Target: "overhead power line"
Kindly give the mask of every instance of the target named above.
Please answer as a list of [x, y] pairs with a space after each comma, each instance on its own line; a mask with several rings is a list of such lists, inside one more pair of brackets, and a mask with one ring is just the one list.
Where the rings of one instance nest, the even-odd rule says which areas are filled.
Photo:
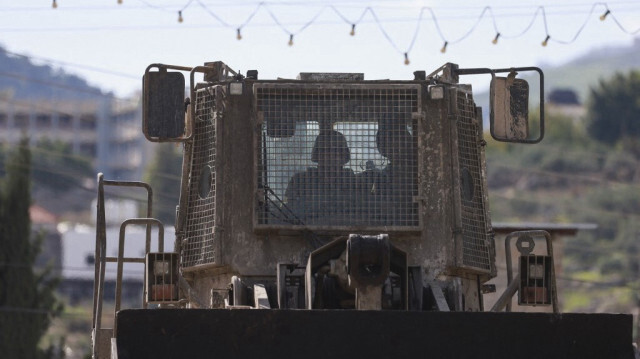
[[26, 59], [31, 60], [35, 60], [45, 62], [52, 64], [62, 65], [68, 67], [73, 67], [81, 69], [88, 70], [101, 73], [120, 77], [133, 79], [140, 80], [140, 76], [111, 70], [93, 66], [89, 65], [80, 64], [64, 61], [41, 57], [22, 54], [5, 50], [0, 49], [3, 52], [9, 55]]
[[134, 99], [127, 99], [118, 97], [111, 93], [105, 93], [98, 89], [85, 88], [77, 86], [64, 84], [59, 82], [53, 81], [43, 80], [26, 76], [19, 74], [12, 73], [0, 71], [0, 76], [4, 77], [13, 78], [19, 80], [47, 86], [81, 93], [110, 98], [116, 101], [134, 103], [138, 100]]

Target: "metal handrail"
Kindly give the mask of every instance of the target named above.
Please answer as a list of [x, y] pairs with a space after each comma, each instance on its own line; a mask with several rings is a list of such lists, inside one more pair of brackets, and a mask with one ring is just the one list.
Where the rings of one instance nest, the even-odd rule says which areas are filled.
[[[120, 226], [117, 262], [117, 274], [116, 281], [114, 319], [116, 314], [120, 309], [121, 301], [123, 266], [125, 262], [133, 263], [138, 262], [136, 258], [128, 258], [124, 257], [125, 236], [126, 227], [131, 224], [146, 224], [148, 229], [153, 224], [158, 226], [158, 252], [164, 252], [164, 226], [162, 222], [157, 219], [151, 218], [132, 218], [124, 221]], [[150, 237], [147, 237], [145, 244], [145, 256], [150, 252], [151, 242]], [[117, 322], [114, 320], [113, 337], [115, 337], [117, 330]], [[143, 290], [143, 308], [147, 309], [147, 302], [145, 299], [145, 294]], [[144, 279], [145, 284], [147, 273], [145, 264]]]
[[[507, 312], [510, 312], [512, 307], [511, 299], [518, 290], [518, 280], [513, 280], [514, 275], [513, 274], [511, 252], [511, 240], [515, 237], [522, 237], [526, 236], [533, 237], [538, 237], [545, 236], [547, 255], [553, 258], [553, 248], [551, 235], [547, 231], [541, 230], [531, 230], [529, 231], [519, 231], [510, 233], [505, 239], [505, 249], [507, 272], [507, 282], [508, 286], [491, 309], [491, 311], [501, 311], [504, 307]], [[551, 299], [554, 314], [559, 312], [558, 304], [557, 291], [555, 277], [555, 263], [552, 262], [551, 269]]]
[[[134, 181], [120, 181], [104, 180], [104, 175], [99, 172], [97, 176], [98, 188], [98, 194], [96, 220], [96, 233], [94, 274], [94, 297], [92, 318], [93, 330], [94, 334], [92, 339], [93, 349], [93, 358], [97, 357], [97, 352], [98, 337], [101, 326], [106, 264], [108, 262], [117, 262], [117, 257], [106, 257], [106, 222], [104, 194], [104, 186], [127, 187], [145, 188], [147, 192], [147, 217], [151, 218], [152, 210], [152, 189], [147, 183]], [[146, 240], [150, 244], [151, 236], [151, 223], [146, 223]], [[127, 261], [144, 263], [144, 258], [141, 262], [138, 258], [127, 258]], [[117, 276], [117, 281], [121, 280], [121, 273]]]

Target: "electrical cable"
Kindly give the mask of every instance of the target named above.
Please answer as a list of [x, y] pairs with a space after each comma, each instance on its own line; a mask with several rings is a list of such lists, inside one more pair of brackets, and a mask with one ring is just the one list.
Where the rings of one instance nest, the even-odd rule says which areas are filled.
[[[576, 32], [574, 36], [571, 40], [566, 41], [554, 39], [552, 40], [561, 44], [570, 44], [576, 41], [578, 37], [582, 32], [586, 26], [588, 22], [596, 7], [596, 6], [601, 5], [605, 7], [606, 9], [607, 5], [604, 3], [594, 3], [591, 8], [586, 18], [582, 24]], [[545, 30], [547, 34], [548, 36], [549, 34], [548, 33], [546, 21], [546, 16], [543, 11], [543, 15], [545, 18]]]
[[42, 80], [22, 75], [0, 71], [0, 76], [18, 79], [19, 80], [59, 88], [72, 91], [104, 97], [110, 98], [117, 101], [133, 103], [138, 101], [134, 99], [129, 99], [121, 98], [116, 96], [111, 93], [105, 93], [98, 89], [85, 88], [77, 87], [79, 86], [68, 85], [57, 82]]
[[[280, 2], [276, 3], [264, 2], [258, 2], [256, 7], [245, 21], [236, 27], [238, 38], [241, 38], [240, 30], [249, 25], [260, 8], [264, 7], [276, 26], [281, 28], [284, 32], [290, 36], [291, 43], [294, 35], [298, 34], [313, 24], [319, 24], [316, 19], [329, 7], [342, 20], [352, 26], [352, 34], [356, 25], [363, 21], [365, 15], [369, 13], [385, 38], [396, 51], [407, 56], [414, 46], [425, 11], [429, 11], [437, 33], [445, 44], [441, 51], [446, 51], [446, 47], [461, 42], [474, 33], [483, 18], [487, 14], [491, 17], [496, 36], [492, 42], [497, 43], [499, 36], [508, 39], [516, 38], [528, 33], [541, 14], [546, 38], [542, 43], [545, 47], [550, 40], [560, 44], [570, 44], [576, 41], [585, 28], [597, 6], [604, 6], [607, 12], [601, 16], [602, 21], [607, 16], [611, 16], [615, 24], [622, 32], [632, 35], [640, 32], [640, 28], [633, 30], [627, 29], [612, 12], [607, 3], [598, 2], [592, 4], [584, 21], [570, 40], [556, 39], [550, 32], [547, 17], [547, 8], [554, 8], [569, 7], [569, 5], [550, 5], [537, 7], [530, 22], [525, 26], [523, 30], [513, 35], [500, 30], [492, 7], [484, 6], [471, 27], [460, 37], [449, 41], [442, 30], [434, 10], [428, 7], [422, 7], [417, 20], [413, 19], [405, 19], [404, 21], [416, 21], [416, 29], [412, 35], [408, 49], [403, 51], [388, 33], [382, 24], [391, 20], [382, 20], [373, 7], [367, 6], [362, 13], [358, 21], [352, 22], [337, 9], [335, 2], [326, 4], [308, 21], [302, 24], [301, 28], [295, 32], [288, 29], [291, 24], [286, 24], [280, 21], [278, 17], [271, 9], [270, 5], [287, 6], [302, 6], [304, 3], [294, 2]], [[224, 27], [231, 27], [231, 25], [209, 8], [205, 2], [198, 0], [198, 4]], [[94, 27], [96, 28], [72, 29], [38, 29], [35, 31], [57, 31], [97, 30], [106, 28]], [[195, 0], [188, 0], [179, 10], [179, 21], [182, 21], [182, 12], [189, 8]], [[144, 0], [137, 0], [143, 4], [155, 9], [169, 10], [164, 7], [158, 7]], [[1, 29], [5, 31], [29, 31], [29, 29]], [[111, 29], [126, 30], [134, 29], [136, 27], [122, 27]], [[244, 2], [236, 6], [247, 6], [256, 2]], [[524, 6], [512, 6], [508, 8], [524, 9]], [[633, 4], [633, 2], [619, 2], [623, 4]], [[576, 14], [578, 11], [571, 11], [570, 14]], [[571, 7], [575, 7], [580, 4], [572, 4]], [[220, 3], [212, 6], [221, 7]], [[159, 27], [143, 27], [148, 29]], [[474, 7], [465, 7], [469, 9]]]
[[529, 168], [523, 168], [517, 165], [501, 163], [493, 163], [489, 165], [492, 168], [499, 168], [516, 169], [526, 173], [540, 174], [555, 177], [573, 179], [581, 180], [587, 182], [592, 182], [606, 184], [610, 186], [624, 186], [635, 187], [639, 185], [637, 184], [613, 180], [605, 178], [586, 175], [575, 174], [567, 173], [562, 173], [539, 169]]
[[120, 77], [134, 79], [139, 82], [140, 76], [124, 73], [106, 69], [93, 66], [86, 65], [74, 63], [58, 60], [42, 57], [26, 55], [10, 51], [0, 48], [0, 51], [13, 56], [23, 58], [29, 60], [33, 59], [53, 64], [63, 65], [69, 67], [74, 67], [82, 69]]
[[204, 4], [204, 3], [199, 0], [197, 0], [198, 3], [208, 14], [214, 18], [224, 26], [227, 27], [231, 26], [207, 7]]
[[[565, 276], [560, 276], [556, 275], [556, 280], [561, 280], [567, 282], [596, 285], [599, 286], [612, 287], [637, 291], [640, 290], [640, 287], [629, 284], [629, 282], [608, 282], [582, 279]], [[506, 271], [507, 269], [506, 265], [502, 265], [500, 266], [496, 266], [498, 269]]]
[[[92, 263], [90, 267], [59, 266], [47, 266], [45, 269], [56, 271], [85, 272], [89, 272], [93, 273], [96, 271]], [[35, 265], [29, 265], [24, 263], [6, 262], [0, 262], [0, 268], [4, 267], [7, 268], [25, 268], [42, 269]], [[115, 263], [106, 263], [108, 264], [105, 268], [105, 273], [117, 273], [117, 268]], [[130, 270], [123, 270], [123, 274], [130, 275], [143, 275], [144, 271], [141, 267], [139, 271], [129, 269]], [[137, 264], [141, 266], [144, 265], [141, 263], [125, 263], [125, 265], [130, 264]]]

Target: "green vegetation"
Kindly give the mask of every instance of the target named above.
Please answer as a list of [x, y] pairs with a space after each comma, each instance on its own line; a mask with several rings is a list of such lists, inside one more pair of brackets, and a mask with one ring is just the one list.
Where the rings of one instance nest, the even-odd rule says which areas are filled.
[[150, 184], [153, 189], [154, 200], [153, 216], [161, 220], [166, 226], [175, 223], [176, 217], [176, 207], [179, 201], [180, 179], [182, 168], [182, 155], [179, 147], [174, 144], [168, 143], [156, 145], [156, 154], [153, 162], [151, 162], [145, 170], [144, 181]]
[[[46, 188], [55, 192], [65, 192], [77, 187], [81, 186], [82, 179], [93, 176], [93, 169], [89, 159], [72, 153], [72, 149], [70, 144], [59, 141], [54, 141], [44, 138], [35, 145], [30, 151], [32, 153], [31, 164], [31, 179], [34, 185], [40, 188]], [[6, 148], [0, 148], [0, 176], [6, 175], [3, 168], [7, 156], [6, 152], [8, 152]]]
[[30, 175], [31, 153], [28, 147], [28, 141], [24, 138], [20, 145], [7, 157], [5, 174], [0, 183], [0, 334], [0, 353], [6, 358], [45, 358], [55, 353], [52, 348], [44, 350], [39, 349], [38, 344], [49, 326], [51, 321], [63, 308], [53, 295], [58, 280], [52, 278], [48, 269], [41, 273], [36, 273], [33, 268], [34, 262], [39, 252], [41, 238], [32, 239], [29, 215], [29, 208], [31, 203], [30, 190]]
[[564, 294], [563, 301], [563, 309], [570, 312], [574, 312], [582, 310], [589, 307], [590, 302], [589, 298], [580, 293], [572, 292]]
[[80, 180], [93, 175], [93, 169], [88, 159], [84, 157], [78, 156], [73, 154], [70, 144], [59, 141], [52, 141], [48, 139], [43, 139], [37, 144], [33, 150], [33, 156], [32, 177], [35, 185], [46, 187], [58, 192], [65, 192], [75, 187], [79, 186]]
[[622, 141], [625, 148], [636, 152], [636, 156], [640, 156], [640, 146], [636, 143], [640, 135], [640, 72], [632, 71], [627, 75], [618, 72], [613, 78], [606, 80], [600, 80], [598, 87], [592, 89], [589, 104], [589, 118], [588, 131], [590, 136], [609, 145], [613, 145]]
[[525, 221], [594, 223], [599, 227], [594, 231], [580, 231], [576, 237], [566, 238], [563, 264], [564, 310], [626, 312], [632, 312], [640, 303], [637, 293], [640, 289], [640, 150], [640, 72], [632, 72], [626, 75], [617, 74], [593, 89], [586, 118], [571, 118], [551, 112], [546, 113], [546, 136], [541, 143], [533, 146], [498, 143], [490, 140], [487, 149], [487, 163], [489, 179], [492, 221]]

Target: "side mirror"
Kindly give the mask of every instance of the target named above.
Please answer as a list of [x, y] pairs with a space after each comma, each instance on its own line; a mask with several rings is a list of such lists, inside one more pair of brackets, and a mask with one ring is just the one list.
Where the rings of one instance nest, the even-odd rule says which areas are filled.
[[493, 99], [494, 121], [494, 135], [499, 138], [519, 140], [524, 140], [529, 137], [528, 118], [529, 85], [526, 80], [501, 77], [494, 78], [494, 94]]
[[[543, 76], [542, 71], [538, 68], [519, 68], [515, 69], [494, 70], [494, 72], [511, 72], [507, 77], [493, 77], [491, 84], [491, 109], [492, 113], [490, 127], [492, 137], [496, 140], [504, 142], [535, 143], [539, 142], [543, 139], [544, 133], [544, 105]], [[527, 81], [523, 79], [516, 79], [516, 71], [526, 71], [529, 70], [534, 70], [538, 72], [540, 77], [540, 123], [529, 121], [529, 112], [528, 108], [529, 102], [529, 85]]]
[[182, 141], [188, 139], [185, 136], [185, 104], [184, 100], [185, 82], [183, 74], [179, 72], [167, 72], [166, 68], [160, 66], [158, 71], [148, 71], [155, 65], [151, 65], [147, 69], [143, 78], [143, 132], [147, 139], [154, 142]]

